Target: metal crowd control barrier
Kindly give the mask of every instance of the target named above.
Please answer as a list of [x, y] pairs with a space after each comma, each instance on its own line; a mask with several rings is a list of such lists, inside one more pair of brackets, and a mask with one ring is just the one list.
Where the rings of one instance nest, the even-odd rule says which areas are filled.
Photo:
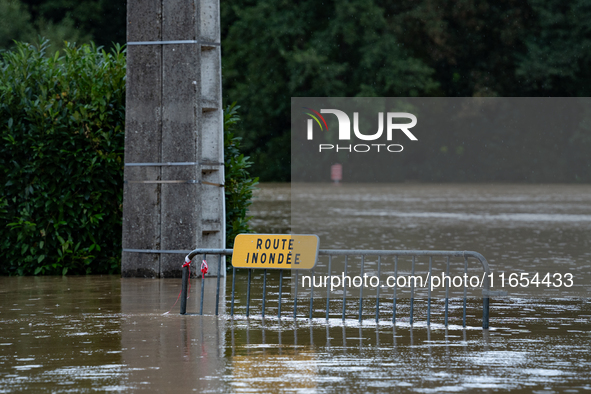
[[[328, 256], [328, 275], [331, 275], [331, 263], [334, 256], [345, 256], [344, 275], [347, 275], [348, 257], [353, 256], [361, 256], [361, 276], [364, 275], [365, 256], [378, 256], [378, 278], [381, 272], [381, 257], [394, 257], [394, 276], [398, 276], [398, 257], [403, 256], [412, 257], [412, 275], [415, 276], [415, 258], [421, 256], [429, 256], [429, 277], [432, 273], [432, 265], [433, 257], [446, 257], [446, 275], [449, 275], [450, 257], [464, 257], [464, 274], [467, 275], [468, 269], [468, 258], [473, 258], [479, 261], [484, 272], [482, 287], [483, 295], [483, 306], [482, 325], [483, 329], [489, 329], [489, 303], [490, 289], [489, 276], [490, 272], [487, 260], [479, 253], [471, 251], [437, 251], [415, 250], [319, 250], [319, 256]], [[205, 260], [207, 255], [218, 255], [218, 272], [220, 272], [222, 255], [232, 255], [233, 249], [195, 249], [189, 253], [188, 257], [191, 261], [196, 255], [203, 255]], [[186, 305], [189, 274], [188, 267], [183, 267], [182, 276], [182, 289], [180, 313], [186, 315]], [[250, 292], [252, 277], [252, 269], [248, 269], [247, 297], [246, 302], [246, 316], [249, 317], [250, 307]], [[230, 315], [234, 317], [236, 267], [233, 268]], [[445, 287], [445, 307], [444, 324], [448, 327], [449, 299], [449, 281]], [[413, 325], [415, 283], [413, 283], [410, 290], [410, 314], [409, 323]], [[397, 299], [397, 285], [393, 285], [394, 293], [392, 304], [392, 323], [396, 325]], [[267, 269], [263, 269], [263, 282], [262, 317], [265, 317], [266, 289]], [[467, 293], [467, 286], [464, 280], [463, 291], [463, 327], [466, 327]], [[299, 272], [295, 270], [295, 286], [293, 319], [297, 319], [297, 287]], [[278, 299], [278, 318], [281, 318], [281, 309], [283, 272], [281, 268]], [[431, 287], [428, 285], [427, 312], [427, 325], [431, 324]], [[359, 286], [359, 307], [358, 320], [362, 323], [363, 301], [363, 286]], [[217, 279], [215, 315], [219, 314], [220, 274]], [[379, 287], [377, 287], [375, 321], [379, 322], [380, 306]], [[343, 291], [342, 321], [346, 319], [346, 304], [347, 290], [345, 285]], [[314, 292], [314, 286], [311, 287], [309, 314], [309, 319], [312, 319]], [[329, 319], [330, 286], [327, 286], [326, 303], [326, 319]], [[204, 282], [202, 279], [201, 284], [200, 314], [203, 315]]]

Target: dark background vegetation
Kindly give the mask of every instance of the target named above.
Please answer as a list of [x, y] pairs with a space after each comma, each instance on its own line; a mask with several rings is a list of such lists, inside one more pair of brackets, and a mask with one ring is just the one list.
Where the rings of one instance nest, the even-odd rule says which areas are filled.
[[[290, 177], [290, 97], [324, 96], [440, 96], [444, 97], [501, 96], [509, 97], [590, 96], [591, 81], [591, 0], [460, 0], [451, 2], [443, 0], [221, 0], [223, 52], [223, 92], [228, 104], [236, 100], [241, 106], [242, 121], [236, 132], [243, 140], [243, 146], [254, 161], [253, 172], [264, 181], [288, 181]], [[0, 0], [0, 46], [9, 47], [12, 39], [28, 40], [40, 33], [56, 43], [63, 39], [109, 46], [113, 43], [125, 43], [126, 3], [103, 0]], [[440, 181], [457, 181], [454, 166], [446, 167], [446, 162], [430, 162], [427, 166], [440, 168]], [[511, 173], [495, 173], [495, 180], [511, 179]], [[565, 173], [564, 182], [577, 181]], [[590, 179], [579, 174], [579, 181]], [[553, 166], [550, 161], [541, 165]]]
[[[246, 147], [255, 160], [254, 172], [264, 180], [289, 180], [290, 170], [289, 127], [290, 97], [326, 96], [331, 97], [378, 96], [468, 96], [590, 96], [591, 85], [591, 0], [532, 0], [528, 1], [508, 0], [339, 0], [329, 1], [233, 0], [222, 2], [224, 95], [238, 101], [243, 106], [243, 132]], [[462, 181], [454, 160], [442, 159], [442, 155], [429, 155], [407, 165], [415, 167], [438, 168], [438, 181]], [[567, 135], [553, 141], [562, 152], [574, 144], [587, 157], [591, 148], [591, 132], [584, 136]], [[482, 174], [494, 173], [494, 178], [483, 176], [479, 180], [509, 181], [514, 179], [512, 171], [497, 168], [495, 161], [489, 161], [490, 168], [482, 168]], [[531, 151], [548, 142], [536, 135], [536, 129], [527, 129]], [[505, 152], [518, 166], [523, 156], [519, 146], [513, 146], [514, 150]], [[578, 181], [591, 181], [588, 159], [586, 167], [578, 170]], [[458, 144], [479, 138], [469, 131], [469, 135], [453, 135]], [[564, 182], [575, 182], [577, 178], [568, 171], [557, 178]], [[549, 169], [554, 165], [551, 159], [538, 164]], [[556, 181], [556, 177], [534, 179], [538, 182]], [[459, 145], [448, 147], [454, 153]], [[430, 181], [428, 176], [416, 180]]]
[[[60, 53], [48, 55], [49, 40], [36, 44], [17, 43], [13, 50], [4, 52], [0, 60], [0, 183], [0, 253], [3, 257], [0, 267], [0, 275], [120, 273], [124, 142], [126, 58], [124, 50], [117, 45], [108, 52], [89, 44], [78, 46], [69, 43]], [[224, 110], [224, 148], [227, 246], [231, 247], [237, 234], [249, 231], [247, 211], [257, 179], [252, 178], [248, 170], [252, 162], [240, 150], [241, 138], [234, 135], [233, 130], [240, 121], [235, 102]]]
[[[290, 181], [290, 97], [507, 97], [590, 96], [591, 80], [591, 0], [460, 0], [452, 2], [441, 0], [221, 0], [223, 89], [225, 101], [228, 235], [247, 231], [246, 208], [256, 181], [248, 171], [266, 181]], [[0, 274], [108, 273], [119, 270], [120, 233], [124, 106], [124, 50], [117, 46], [125, 43], [126, 3], [101, 0], [0, 0], [0, 52], [1, 80], [0, 217], [2, 221], [0, 250], [6, 263], [0, 264]], [[535, 128], [524, 129], [521, 141], [528, 141], [531, 150], [564, 152], [559, 166], [551, 157], [536, 163], [540, 176], [517, 180], [513, 170], [525, 161], [522, 144], [506, 144], [503, 166], [487, 160], [477, 181], [590, 182], [591, 125], [574, 131], [563, 130], [559, 139], [539, 138]], [[475, 181], [462, 175], [460, 157], [470, 142], [484, 139], [467, 128], [433, 149], [439, 154], [410, 156], [408, 165], [423, 174], [438, 174], [418, 181]], [[40, 43], [39, 36], [48, 38], [52, 46], [17, 46], [14, 40]], [[63, 41], [94, 45], [75, 47]], [[242, 108], [227, 105], [237, 101]], [[248, 155], [255, 161], [251, 168]]]

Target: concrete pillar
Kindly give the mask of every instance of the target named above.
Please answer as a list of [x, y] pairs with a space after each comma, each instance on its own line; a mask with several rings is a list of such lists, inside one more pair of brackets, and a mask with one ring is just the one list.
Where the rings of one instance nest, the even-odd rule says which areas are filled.
[[[122, 276], [180, 277], [184, 254], [195, 248], [221, 248], [225, 247], [224, 188], [215, 184], [223, 184], [223, 117], [221, 105], [221, 58], [219, 16], [219, 0], [129, 0], [127, 24], [127, 77], [123, 227]], [[217, 275], [217, 258], [214, 264], [210, 264], [210, 274]]]

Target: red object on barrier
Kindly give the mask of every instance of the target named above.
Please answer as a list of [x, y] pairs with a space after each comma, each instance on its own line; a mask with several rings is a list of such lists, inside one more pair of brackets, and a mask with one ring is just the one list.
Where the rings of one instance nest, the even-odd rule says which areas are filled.
[[201, 263], [201, 268], [202, 276], [204, 276], [208, 271], [208, 266], [206, 260], [203, 260], [202, 265]]
[[341, 181], [342, 181], [342, 165], [337, 163], [331, 166], [331, 180], [337, 183]]
[[[191, 265], [191, 260], [188, 259], [188, 256], [185, 257], [185, 262], [182, 266], [182, 268], [188, 267], [188, 277], [190, 280], [191, 276], [191, 270], [190, 263]], [[190, 285], [191, 285], [189, 280], [189, 294], [190, 292]]]
[[[191, 283], [190, 280], [191, 274], [191, 270], [190, 263], [191, 265], [191, 260], [188, 259], [188, 256], [185, 257], [185, 262], [182, 266], [182, 268], [188, 267], [189, 287], [188, 293], [190, 294]], [[170, 312], [174, 307], [177, 303], [180, 298], [182, 292], [182, 288], [179, 292], [179, 294], [175, 302], [168, 312], [164, 313], [164, 315], [169, 314]]]

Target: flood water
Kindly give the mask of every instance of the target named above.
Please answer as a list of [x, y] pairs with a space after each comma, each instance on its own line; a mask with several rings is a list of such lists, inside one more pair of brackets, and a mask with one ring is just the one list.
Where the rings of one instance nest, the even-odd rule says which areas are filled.
[[[262, 273], [254, 274], [249, 319], [245, 317], [246, 273], [237, 273], [235, 319], [229, 316], [231, 275], [222, 284], [221, 317], [214, 317], [216, 278], [205, 278], [204, 316], [178, 314], [178, 305], [168, 314], [180, 291], [179, 279], [133, 279], [114, 276], [67, 277], [0, 277], [0, 392], [237, 392], [363, 393], [368, 392], [587, 392], [591, 391], [591, 305], [586, 284], [580, 283], [575, 295], [530, 293], [523, 289], [491, 300], [490, 330], [481, 330], [481, 299], [468, 298], [467, 328], [462, 328], [462, 299], [451, 298], [449, 327], [443, 326], [443, 299], [433, 299], [431, 327], [425, 324], [425, 298], [416, 299], [415, 324], [409, 324], [407, 299], [400, 299], [396, 324], [392, 325], [392, 296], [382, 293], [379, 324], [374, 322], [375, 298], [363, 301], [364, 323], [357, 323], [358, 299], [349, 296], [345, 321], [341, 321], [342, 300], [330, 299], [330, 320], [324, 320], [325, 294], [315, 294], [313, 321], [308, 320], [309, 297], [298, 299], [298, 322], [294, 322], [290, 277], [284, 277], [282, 320], [277, 319], [278, 272], [267, 275], [266, 319], [261, 319]], [[345, 187], [329, 189], [325, 186], [303, 188], [321, 204], [309, 206], [299, 217], [300, 204], [292, 205], [289, 185], [263, 185], [251, 210], [255, 231], [281, 233], [292, 230], [291, 216], [293, 211], [298, 229], [313, 231], [320, 236], [321, 248], [428, 249], [477, 250], [487, 257], [492, 269], [515, 270], [571, 270], [586, 276], [591, 258], [591, 186], [441, 185], [367, 186], [363, 191]], [[187, 311], [198, 313], [201, 281], [193, 279]]]

